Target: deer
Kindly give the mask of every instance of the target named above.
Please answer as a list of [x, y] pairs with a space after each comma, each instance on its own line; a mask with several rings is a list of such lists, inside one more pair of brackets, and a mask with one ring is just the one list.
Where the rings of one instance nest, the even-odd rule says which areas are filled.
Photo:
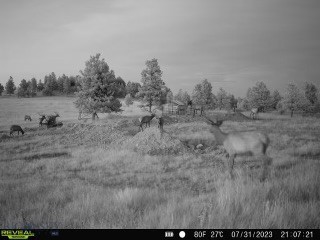
[[143, 130], [143, 124], [147, 125], [146, 126], [146, 128], [148, 124], [150, 128], [150, 123], [153, 118], [155, 117], [155, 113], [152, 113], [150, 117], [150, 115], [141, 117], [139, 118], [139, 122], [140, 122], [139, 126], [142, 132]]
[[227, 133], [223, 132], [220, 128], [224, 120], [212, 120], [206, 117], [205, 116], [206, 123], [210, 125], [210, 133], [214, 135], [217, 145], [223, 145], [227, 153], [228, 160], [227, 162], [228, 164], [230, 177], [233, 179], [233, 171], [234, 159], [239, 155], [249, 154], [256, 157], [260, 157], [263, 162], [263, 169], [262, 173], [260, 177], [260, 181], [264, 181], [268, 172], [268, 167], [272, 162], [272, 158], [267, 156], [266, 152], [270, 142], [268, 135], [257, 131], [243, 132], [235, 132]]
[[10, 136], [14, 134], [13, 133], [16, 131], [17, 131], [19, 136], [19, 132], [23, 133], [21, 134], [24, 135], [24, 131], [22, 130], [21, 126], [17, 125], [11, 125], [10, 130]]
[[27, 120], [32, 121], [31, 116], [29, 115], [25, 115], [24, 120], [26, 121]]

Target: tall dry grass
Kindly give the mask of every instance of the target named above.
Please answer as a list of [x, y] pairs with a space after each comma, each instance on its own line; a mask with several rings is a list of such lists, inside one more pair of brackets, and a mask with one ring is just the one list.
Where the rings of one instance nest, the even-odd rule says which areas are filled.
[[203, 143], [208, 145], [201, 151], [190, 150], [180, 154], [168, 155], [156, 154], [152, 156], [128, 149], [120, 143], [119, 138], [126, 140], [135, 137], [138, 131], [133, 125], [135, 115], [115, 116], [111, 118], [101, 118], [97, 124], [66, 124], [63, 128], [50, 129], [30, 127], [24, 136], [6, 137], [4, 131], [0, 140], [0, 228], [203, 228], [320, 228], [319, 148], [320, 140], [319, 123], [311, 118], [303, 118], [264, 120], [242, 122], [226, 121], [221, 128], [227, 132], [233, 131], [256, 130], [268, 132], [272, 142], [266, 154], [274, 158], [269, 177], [265, 182], [260, 182], [258, 176], [261, 167], [248, 157], [236, 158], [235, 169], [235, 180], [230, 180], [224, 164], [226, 157], [221, 148], [215, 146], [214, 140], [205, 134], [207, 126], [202, 122], [174, 123], [165, 125], [165, 131], [173, 137], [192, 145]]

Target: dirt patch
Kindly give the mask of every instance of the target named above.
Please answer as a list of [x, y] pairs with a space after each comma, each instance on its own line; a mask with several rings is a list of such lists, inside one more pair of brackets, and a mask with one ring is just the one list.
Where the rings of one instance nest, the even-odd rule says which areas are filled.
[[155, 155], [159, 155], [176, 154], [181, 153], [187, 150], [183, 143], [178, 139], [171, 136], [166, 132], [160, 133], [159, 129], [155, 127], [151, 127], [146, 129], [142, 132], [137, 133], [136, 135], [131, 138], [124, 141], [122, 145], [127, 149], [131, 149], [137, 152], [144, 154]]

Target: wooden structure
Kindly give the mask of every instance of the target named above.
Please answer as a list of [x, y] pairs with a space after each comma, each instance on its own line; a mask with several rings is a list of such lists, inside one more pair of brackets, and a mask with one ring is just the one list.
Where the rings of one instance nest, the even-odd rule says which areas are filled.
[[198, 111], [201, 117], [204, 113], [204, 106], [202, 105], [193, 105], [191, 101], [187, 104], [185, 104], [177, 100], [173, 100], [169, 103], [165, 104], [162, 106], [164, 115], [165, 114], [169, 114], [186, 115], [192, 115], [194, 116], [198, 114]]
[[172, 100], [171, 102], [163, 105], [163, 113], [168, 114], [176, 114], [180, 115], [181, 114], [185, 114], [187, 108], [186, 104], [183, 103], [177, 100]]

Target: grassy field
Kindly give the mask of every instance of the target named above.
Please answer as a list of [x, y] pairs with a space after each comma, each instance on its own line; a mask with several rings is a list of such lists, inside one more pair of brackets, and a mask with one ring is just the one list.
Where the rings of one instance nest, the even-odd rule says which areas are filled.
[[[224, 161], [226, 157], [222, 147], [216, 146], [214, 138], [208, 133], [208, 126], [198, 117], [166, 117], [165, 133], [161, 136], [154, 121], [146, 131], [139, 132], [136, 119], [144, 113], [135, 106], [125, 107], [123, 114], [99, 114], [100, 119], [94, 123], [89, 120], [77, 120], [78, 114], [73, 105], [74, 98], [54, 97], [50, 98], [19, 99], [13, 98], [0, 99], [0, 228], [196, 228], [320, 228], [320, 122], [313, 118], [281, 116], [269, 113], [260, 115], [258, 120], [254, 121], [244, 118], [230, 117], [221, 125], [224, 132], [258, 130], [268, 134], [271, 140], [267, 153], [273, 160], [267, 180], [260, 183], [258, 176], [261, 169], [258, 159], [247, 157], [237, 158], [235, 164], [235, 180], [230, 180]], [[38, 111], [47, 112], [59, 111], [61, 117], [57, 119], [64, 123], [63, 127], [50, 129], [39, 127], [37, 121], [24, 122], [23, 117], [29, 112], [36, 120]], [[14, 123], [20, 124], [25, 130], [25, 135], [9, 137], [9, 126]], [[203, 149], [193, 149], [199, 143], [203, 145]], [[216, 111], [210, 114], [221, 114]]]

